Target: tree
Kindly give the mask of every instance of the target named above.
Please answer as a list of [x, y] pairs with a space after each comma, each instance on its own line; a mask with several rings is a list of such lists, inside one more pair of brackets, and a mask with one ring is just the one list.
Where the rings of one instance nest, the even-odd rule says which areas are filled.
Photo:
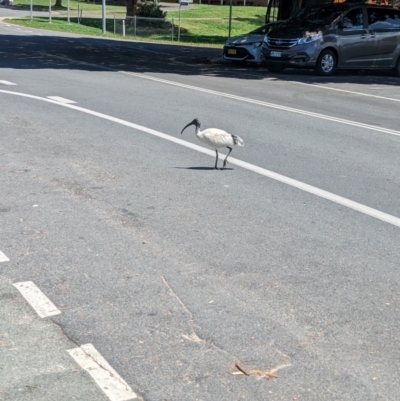
[[137, 2], [137, 0], [125, 0], [126, 8], [126, 15], [127, 17], [131, 17], [136, 16]]
[[56, 0], [55, 5], [52, 7], [57, 8], [62, 8], [62, 0]]

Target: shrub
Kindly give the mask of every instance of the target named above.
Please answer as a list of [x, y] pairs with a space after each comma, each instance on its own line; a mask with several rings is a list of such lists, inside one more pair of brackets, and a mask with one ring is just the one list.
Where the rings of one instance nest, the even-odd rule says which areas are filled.
[[157, 18], [165, 18], [167, 14], [167, 13], [161, 10], [160, 5], [153, 3], [155, 2], [149, 1], [147, 1], [143, 3], [138, 3], [137, 11], [136, 14], [138, 17]]

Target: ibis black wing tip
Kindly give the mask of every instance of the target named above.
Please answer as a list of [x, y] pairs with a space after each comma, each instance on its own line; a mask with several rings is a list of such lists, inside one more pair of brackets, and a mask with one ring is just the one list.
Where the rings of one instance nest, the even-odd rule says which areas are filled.
[[236, 135], [232, 135], [233, 140], [234, 144], [234, 145], [243, 146], [244, 146], [244, 140], [240, 137]]

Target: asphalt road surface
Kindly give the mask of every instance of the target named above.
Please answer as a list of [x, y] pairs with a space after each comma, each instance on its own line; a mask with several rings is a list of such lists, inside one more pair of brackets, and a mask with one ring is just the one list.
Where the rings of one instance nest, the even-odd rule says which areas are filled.
[[[58, 34], [0, 24], [0, 263], [1, 289], [0, 357], [9, 362], [0, 377], [0, 400], [118, 400], [138, 398], [148, 401], [325, 400], [398, 401], [400, 392], [400, 297], [399, 293], [400, 179], [399, 79], [386, 72], [341, 72], [330, 78], [319, 78], [310, 71], [288, 71], [283, 74], [270, 74], [266, 69], [220, 63], [218, 49], [127, 42]], [[197, 116], [204, 127], [219, 127], [244, 138], [245, 148], [234, 148], [226, 171], [214, 171], [214, 151], [204, 153], [192, 127], [180, 135], [182, 128]], [[31, 281], [54, 305], [58, 313], [40, 318], [19, 292], [18, 285]], [[131, 392], [125, 397], [98, 383], [72, 355], [71, 349], [83, 350], [84, 356]], [[39, 373], [24, 374], [24, 364], [38, 366]], [[90, 355], [94, 347], [104, 360]]]

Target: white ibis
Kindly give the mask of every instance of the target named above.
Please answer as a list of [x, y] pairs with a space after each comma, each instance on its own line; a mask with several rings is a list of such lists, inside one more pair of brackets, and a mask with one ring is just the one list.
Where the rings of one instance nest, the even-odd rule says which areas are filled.
[[200, 131], [200, 121], [196, 118], [182, 129], [181, 134], [188, 127], [192, 125], [196, 126], [195, 133], [197, 138], [216, 151], [216, 158], [215, 165], [214, 169], [218, 169], [217, 165], [218, 163], [218, 148], [226, 147], [230, 150], [228, 154], [224, 160], [222, 170], [226, 167], [227, 160], [232, 150], [232, 146], [236, 145], [240, 146], [244, 146], [244, 142], [243, 139], [236, 135], [230, 134], [223, 130], [215, 128], [208, 128], [203, 131]]

